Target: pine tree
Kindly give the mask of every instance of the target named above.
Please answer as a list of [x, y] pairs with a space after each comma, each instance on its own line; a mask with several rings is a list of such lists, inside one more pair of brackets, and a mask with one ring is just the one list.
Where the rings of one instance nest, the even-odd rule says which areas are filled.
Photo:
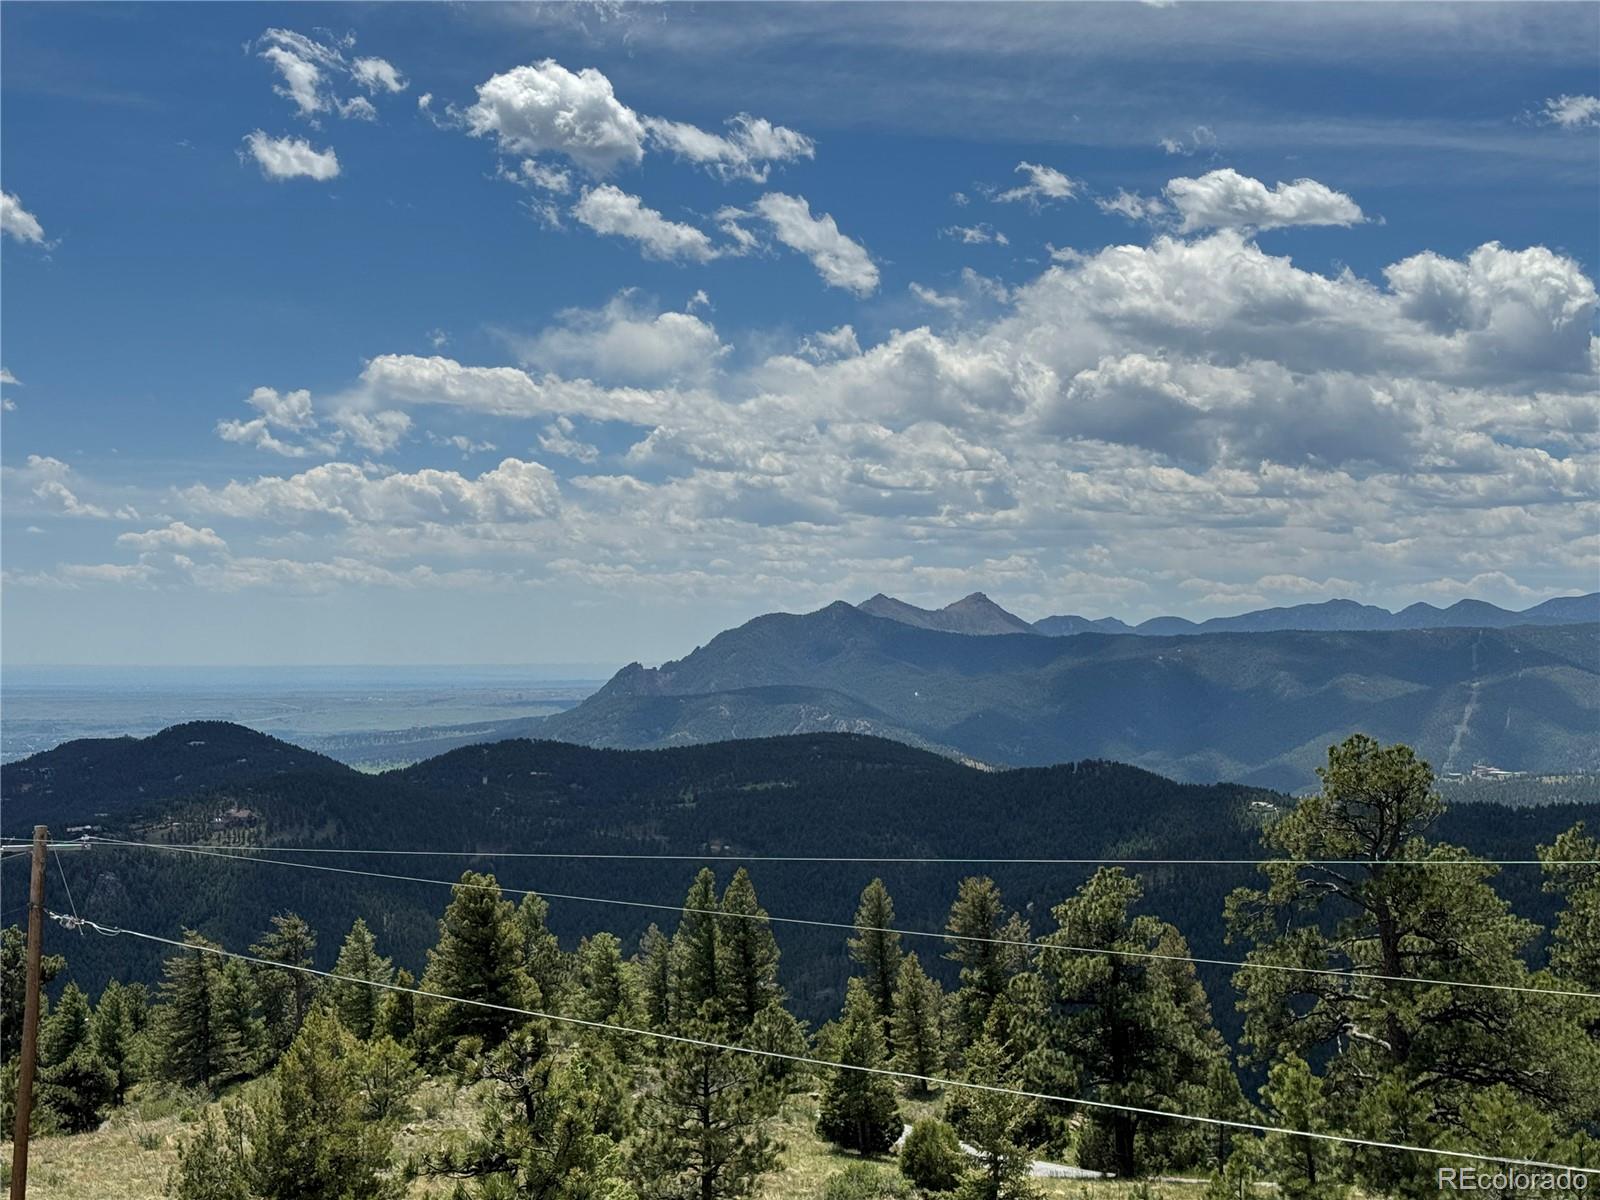
[[265, 1200], [377, 1200], [397, 1194], [398, 1185], [387, 1173], [394, 1132], [393, 1122], [368, 1119], [358, 1073], [362, 1052], [361, 1044], [342, 1026], [330, 1008], [315, 1005], [264, 1088], [250, 1103], [253, 1111], [249, 1158], [252, 1189]]
[[[572, 1003], [574, 1014], [585, 1020], [628, 1029], [640, 1028], [643, 1023], [643, 1000], [629, 964], [622, 959], [620, 942], [612, 933], [602, 932], [583, 939], [575, 957], [575, 994]], [[641, 1053], [638, 1036], [586, 1030], [583, 1037], [607, 1045], [620, 1062], [630, 1062]]]
[[[1142, 894], [1141, 884], [1118, 867], [1098, 870], [1075, 895], [1052, 910], [1060, 928], [1041, 942], [1099, 950], [1105, 953], [1043, 953], [1039, 964], [1056, 1016], [1049, 1034], [1064, 1058], [1066, 1078], [1081, 1096], [1118, 1104], [1170, 1110], [1211, 1079], [1212, 1068], [1227, 1052], [1211, 1023], [1209, 1007], [1190, 963], [1149, 958], [1156, 953], [1187, 960], [1188, 948], [1175, 929], [1153, 916], [1131, 915]], [[1162, 1132], [1138, 1113], [1101, 1109], [1085, 1119], [1108, 1128], [1112, 1160], [1110, 1164], [1122, 1178], [1140, 1171], [1137, 1138]]]
[[[944, 1036], [942, 1021], [945, 997], [939, 984], [927, 975], [914, 952], [903, 957], [897, 973], [891, 1027], [893, 1038], [893, 1066], [898, 1070], [912, 1075], [937, 1076], [944, 1067]], [[908, 1085], [914, 1094], [926, 1095], [930, 1090], [925, 1083], [913, 1082]]]
[[1039, 1194], [1029, 1181], [1032, 1153], [1020, 1141], [1023, 1131], [1035, 1121], [1037, 1102], [990, 1088], [1016, 1088], [1016, 1082], [1007, 1075], [1008, 1054], [994, 1039], [986, 1034], [969, 1046], [964, 1078], [980, 1087], [957, 1089], [949, 1107], [949, 1119], [961, 1136], [980, 1152], [977, 1161], [978, 1170], [965, 1177], [957, 1193], [961, 1200], [1031, 1200]]
[[[1265, 1137], [1262, 1148], [1262, 1165], [1287, 1200], [1318, 1200], [1334, 1192], [1349, 1172], [1341, 1144], [1305, 1137], [1271, 1134]], [[1301, 1057], [1289, 1056], [1273, 1064], [1261, 1096], [1268, 1124], [1310, 1133], [1325, 1133], [1331, 1130], [1321, 1081]]]
[[[633, 1171], [642, 1182], [641, 1194], [649, 1200], [742, 1200], [754, 1194], [763, 1176], [775, 1168], [782, 1146], [767, 1132], [779, 1098], [753, 1056], [686, 1042], [672, 1044], [666, 1053], [659, 1082], [645, 1099]], [[719, 1022], [702, 1017], [679, 1020], [684, 1036], [714, 1041], [724, 1034]]]
[[104, 988], [96, 1005], [92, 1022], [91, 1035], [96, 1052], [113, 1074], [114, 1081], [113, 1101], [118, 1105], [122, 1104], [129, 1086], [138, 1081], [141, 1033], [145, 1023], [145, 992], [142, 985], [126, 985], [113, 979]]
[[[1537, 1004], [1504, 990], [1403, 982], [1398, 977], [1536, 987], [1522, 956], [1537, 928], [1513, 914], [1490, 883], [1496, 869], [1459, 848], [1427, 842], [1426, 833], [1443, 809], [1429, 767], [1403, 745], [1385, 746], [1358, 734], [1329, 750], [1328, 765], [1319, 771], [1323, 788], [1269, 828], [1264, 841], [1280, 859], [1265, 867], [1266, 889], [1239, 889], [1227, 901], [1231, 936], [1252, 941], [1251, 964], [1354, 972], [1350, 975], [1244, 968], [1234, 977], [1245, 1016], [1245, 1042], [1260, 1059], [1318, 1061], [1331, 1125], [1356, 1136], [1426, 1145], [1460, 1144], [1460, 1131], [1482, 1094], [1498, 1086], [1531, 1117], [1548, 1113], [1558, 1137], [1587, 1123], [1600, 1100], [1600, 1044], [1583, 1034], [1583, 1004], [1542, 996]], [[1433, 1187], [1435, 1163], [1418, 1154], [1362, 1149], [1352, 1154], [1351, 1176], [1374, 1191], [1408, 1194]]]
[[221, 1041], [231, 1049], [230, 1074], [237, 1076], [250, 1076], [261, 1066], [268, 1053], [267, 1033], [264, 1020], [258, 1013], [259, 1004], [257, 975], [241, 960], [226, 960], [218, 973], [216, 997], [216, 1011]]
[[[25, 1003], [26, 955], [26, 935], [19, 927], [9, 925], [0, 934], [0, 1065], [9, 1062], [20, 1053]], [[42, 955], [40, 973], [41, 985], [49, 985], [65, 966], [65, 959], [59, 955]]]
[[721, 920], [715, 877], [710, 868], [701, 868], [686, 897], [682, 916], [673, 940], [673, 1012], [684, 1019], [698, 1019], [704, 1004], [712, 1003], [721, 1014], [723, 1007], [720, 994]]
[[75, 983], [69, 982], [39, 1033], [39, 1102], [67, 1132], [82, 1132], [95, 1128], [116, 1094], [116, 1076], [98, 1053], [91, 1031], [92, 1018], [87, 998]]
[[[780, 1004], [773, 1003], [759, 1013], [744, 1034], [741, 1044], [777, 1055], [803, 1058], [811, 1056], [804, 1025]], [[810, 1075], [811, 1066], [779, 1057], [761, 1057], [759, 1061], [763, 1075], [785, 1094], [798, 1090]]]
[[1585, 832], [1584, 822], [1580, 821], [1569, 830], [1561, 834], [1551, 846], [1538, 848], [1546, 877], [1544, 891], [1562, 896], [1564, 906], [1554, 930], [1549, 955], [1551, 969], [1558, 975], [1587, 989], [1600, 991], [1600, 843]]
[[86, 996], [75, 982], [69, 982], [46, 1019], [41, 1024], [38, 1037], [38, 1062], [45, 1066], [63, 1061], [75, 1049], [90, 1042], [91, 1010]]
[[392, 988], [383, 992], [376, 1020], [376, 1033], [406, 1046], [412, 1042], [416, 1026], [416, 997], [409, 989], [415, 989], [418, 983], [408, 970], [401, 968], [396, 971], [392, 981]]
[[719, 991], [724, 1000], [732, 1028], [737, 1032], [747, 1028], [757, 1015], [771, 1004], [782, 1002], [783, 995], [777, 980], [779, 952], [766, 911], [760, 907], [753, 884], [746, 870], [742, 867], [737, 870], [722, 899], [721, 908], [727, 916], [722, 922], [717, 967], [720, 979]]
[[546, 1012], [559, 1013], [565, 1010], [573, 966], [568, 956], [562, 951], [558, 940], [548, 927], [548, 901], [530, 891], [517, 906], [516, 922], [521, 939], [523, 967], [537, 988], [536, 1006]]
[[673, 979], [672, 942], [653, 922], [641, 937], [636, 961], [645, 992], [647, 1018], [652, 1027], [659, 1030], [667, 1028], [671, 1018]]
[[157, 1042], [158, 1073], [166, 1080], [186, 1086], [210, 1088], [236, 1074], [241, 1050], [225, 1022], [221, 960], [214, 951], [221, 948], [189, 929], [183, 936], [188, 948], [168, 958], [164, 965], [165, 978], [161, 986], [162, 1004], [158, 1011]]
[[[510, 1008], [529, 1008], [534, 988], [523, 966], [522, 941], [511, 902], [504, 900], [494, 876], [466, 871], [453, 890], [453, 897], [439, 925], [439, 942], [430, 951], [420, 990]], [[421, 1039], [435, 1054], [456, 1048], [463, 1038], [473, 1038], [485, 1049], [494, 1047], [527, 1018], [516, 1013], [472, 1005], [424, 1000], [417, 1006]]]
[[867, 987], [880, 1018], [886, 1022], [892, 1019], [896, 985], [902, 958], [900, 933], [892, 932], [895, 920], [893, 902], [882, 880], [874, 877], [861, 894], [855, 919], [856, 935], [848, 941], [851, 958], [862, 967]]
[[886, 1045], [874, 998], [862, 979], [849, 980], [843, 1018], [837, 1044], [839, 1067], [832, 1070], [823, 1094], [817, 1130], [821, 1137], [839, 1146], [865, 1154], [881, 1153], [891, 1147], [903, 1129], [892, 1078], [871, 1072], [886, 1069]]
[[988, 877], [968, 877], [962, 881], [947, 921], [949, 949], [944, 957], [960, 964], [960, 990], [956, 993], [962, 1041], [967, 1044], [981, 1036], [990, 1006], [1005, 988], [1007, 979], [1025, 963], [1025, 951], [1002, 942], [1027, 942], [1029, 934], [1025, 923], [1015, 914], [1002, 926], [1004, 911], [1000, 890]]
[[[357, 917], [342, 946], [334, 968], [334, 974], [384, 985], [390, 982], [393, 972], [390, 960], [377, 954], [375, 938], [363, 919]], [[380, 988], [357, 983], [332, 980], [327, 985], [330, 998], [342, 1024], [359, 1039], [365, 1040], [374, 1036], [382, 1000], [387, 993]]]
[[480, 1068], [481, 1078], [491, 1084], [475, 1136], [422, 1161], [422, 1173], [472, 1180], [472, 1191], [458, 1190], [456, 1194], [492, 1200], [626, 1200], [634, 1194], [624, 1181], [624, 1166], [618, 1144], [595, 1128], [594, 1113], [604, 1106], [588, 1081], [591, 1065], [582, 1058], [563, 1063], [552, 1050], [542, 1024], [530, 1023], [490, 1054]]
[[[294, 1039], [309, 1010], [315, 987], [315, 977], [299, 969], [260, 968], [259, 988], [270, 1044], [274, 1054], [281, 1053]], [[272, 917], [272, 928], [250, 949], [254, 955], [289, 968], [304, 968], [314, 966], [316, 934], [302, 917], [290, 911]]]
[[178, 1146], [177, 1163], [167, 1178], [167, 1196], [174, 1200], [257, 1200], [250, 1187], [246, 1128], [248, 1119], [246, 1111], [240, 1104], [224, 1104], [219, 1117], [208, 1110], [202, 1111], [197, 1131]]

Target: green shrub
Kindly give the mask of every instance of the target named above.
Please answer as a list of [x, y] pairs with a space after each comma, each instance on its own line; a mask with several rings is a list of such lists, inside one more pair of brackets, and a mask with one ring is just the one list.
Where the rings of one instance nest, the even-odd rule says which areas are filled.
[[900, 1148], [899, 1165], [901, 1173], [919, 1188], [928, 1191], [949, 1191], [955, 1189], [968, 1165], [967, 1157], [961, 1149], [955, 1130], [945, 1122], [930, 1117], [916, 1123]]
[[862, 1162], [853, 1164], [834, 1174], [825, 1181], [819, 1200], [909, 1200], [911, 1193], [909, 1186], [905, 1180], [874, 1165]]

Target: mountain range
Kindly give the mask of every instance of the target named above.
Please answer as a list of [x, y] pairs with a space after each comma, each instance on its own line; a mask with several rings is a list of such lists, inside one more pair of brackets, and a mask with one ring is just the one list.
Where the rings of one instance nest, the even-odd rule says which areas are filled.
[[880, 593], [856, 606], [863, 612], [922, 628], [977, 635], [1035, 632], [1051, 636], [1069, 636], [1081, 633], [1121, 633], [1162, 636], [1220, 632], [1323, 631], [1380, 631], [1451, 628], [1506, 628], [1523, 625], [1562, 625], [1600, 622], [1600, 593], [1554, 598], [1518, 613], [1483, 601], [1464, 599], [1444, 608], [1418, 602], [1396, 612], [1346, 599], [1257, 610], [1198, 622], [1175, 616], [1160, 616], [1132, 625], [1114, 617], [1092, 619], [1076, 615], [1048, 616], [1031, 623], [1001, 607], [980, 591], [942, 608], [927, 610]]
[[[1170, 635], [979, 633], [1006, 614], [980, 595], [934, 613], [877, 597], [861, 608], [840, 601], [809, 614], [767, 614], [723, 633], [686, 657], [652, 669], [630, 664], [582, 704], [529, 726], [538, 736], [618, 748], [656, 748], [724, 739], [832, 730], [887, 737], [991, 765], [1043, 765], [1086, 758], [1114, 759], [1193, 782], [1227, 780], [1294, 790], [1312, 786], [1328, 745], [1356, 731], [1412, 744], [1440, 770], [1460, 770], [1485, 761], [1510, 770], [1593, 770], [1600, 762], [1600, 629], [1591, 623], [1362, 631], [1193, 632]], [[958, 633], [925, 626], [935, 617], [962, 625]]]

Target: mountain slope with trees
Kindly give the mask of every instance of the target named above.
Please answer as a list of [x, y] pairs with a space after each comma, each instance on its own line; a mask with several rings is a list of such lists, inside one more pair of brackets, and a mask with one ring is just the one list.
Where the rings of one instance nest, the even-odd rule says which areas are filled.
[[[1600, 629], [1589, 625], [1335, 633], [1280, 632], [1137, 638], [1096, 634], [1059, 638], [1025, 634], [974, 636], [917, 627], [838, 603], [807, 615], [770, 614], [719, 635], [687, 657], [653, 669], [630, 665], [578, 707], [540, 722], [539, 735], [590, 744], [642, 749], [724, 737], [856, 729], [942, 748], [991, 764], [1032, 765], [1094, 757], [1125, 761], [1183, 780], [1228, 779], [1287, 789], [1307, 787], [1326, 747], [1356, 727], [1413, 745], [1445, 770], [1485, 760], [1510, 770], [1576, 770], [1600, 766], [1593, 730], [1600, 721]], [[796, 705], [789, 690], [804, 689], [830, 697], [829, 704]]]

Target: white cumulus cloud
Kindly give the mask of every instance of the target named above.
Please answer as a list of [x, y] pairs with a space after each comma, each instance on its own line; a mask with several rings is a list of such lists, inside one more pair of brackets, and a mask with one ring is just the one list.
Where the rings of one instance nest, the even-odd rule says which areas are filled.
[[1273, 189], [1228, 167], [1194, 178], [1180, 178], [1170, 181], [1165, 190], [1169, 201], [1181, 217], [1180, 232], [1212, 228], [1240, 228], [1271, 229], [1289, 226], [1333, 225], [1346, 227], [1366, 220], [1355, 200], [1313, 179], [1302, 179], [1289, 183], [1278, 182]]
[[992, 197], [995, 202], [1025, 202], [1036, 208], [1052, 202], [1071, 199], [1075, 196], [1080, 185], [1059, 170], [1045, 165], [1023, 161], [1018, 163], [1015, 171], [1026, 176], [1026, 182], [997, 193]]
[[777, 241], [808, 257], [826, 284], [863, 296], [869, 295], [877, 289], [879, 278], [878, 268], [865, 248], [841, 232], [831, 214], [814, 216], [805, 198], [781, 193], [767, 193], [755, 203], [754, 210], [766, 222]]
[[336, 178], [341, 172], [335, 149], [316, 150], [305, 138], [287, 137], [274, 138], [257, 129], [245, 138], [250, 154], [267, 178], [277, 180], [304, 178], [320, 181]]
[[666, 261], [681, 260], [705, 262], [718, 256], [710, 238], [704, 232], [690, 225], [669, 220], [658, 211], [647, 207], [639, 197], [625, 192], [611, 184], [602, 184], [585, 190], [572, 209], [573, 218], [598, 233], [634, 241], [646, 257]]
[[38, 244], [44, 242], [44, 230], [38, 219], [25, 209], [16, 195], [0, 191], [0, 233], [20, 241]]

